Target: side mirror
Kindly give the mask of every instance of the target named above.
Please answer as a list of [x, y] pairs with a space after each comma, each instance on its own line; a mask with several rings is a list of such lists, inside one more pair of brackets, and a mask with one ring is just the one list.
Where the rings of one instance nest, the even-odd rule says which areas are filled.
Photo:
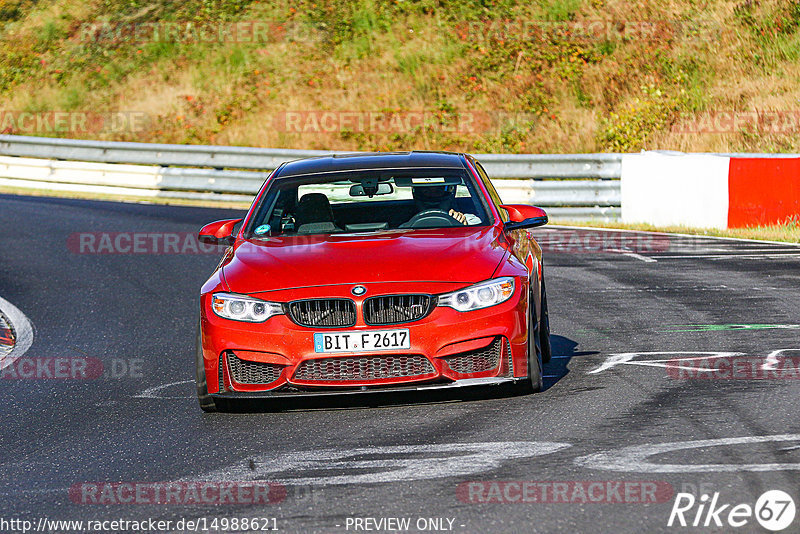
[[217, 245], [231, 245], [235, 242], [234, 227], [244, 219], [230, 219], [217, 221], [210, 223], [201, 228], [198, 237], [199, 241], [203, 243]]
[[510, 231], [531, 228], [541, 226], [547, 224], [548, 220], [548, 216], [544, 210], [538, 207], [527, 205], [501, 205], [500, 208], [504, 209], [508, 212], [510, 221], [504, 224], [504, 231]]

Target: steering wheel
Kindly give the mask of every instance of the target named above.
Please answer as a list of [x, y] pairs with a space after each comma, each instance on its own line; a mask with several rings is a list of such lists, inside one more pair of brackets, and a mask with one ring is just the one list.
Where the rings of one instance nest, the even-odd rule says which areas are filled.
[[427, 228], [450, 227], [463, 226], [460, 222], [451, 216], [445, 211], [441, 209], [427, 209], [418, 213], [402, 226], [408, 228]]

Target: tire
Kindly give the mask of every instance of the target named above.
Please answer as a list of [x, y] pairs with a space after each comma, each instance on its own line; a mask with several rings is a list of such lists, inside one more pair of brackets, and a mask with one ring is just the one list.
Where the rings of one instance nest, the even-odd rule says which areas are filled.
[[202, 349], [202, 345], [200, 332], [200, 328], [198, 325], [198, 333], [196, 343], [196, 386], [198, 401], [202, 410], [206, 412], [214, 412], [218, 411], [217, 404], [212, 396], [208, 392]]
[[540, 322], [536, 318], [535, 312], [532, 298], [530, 302], [529, 319], [528, 346], [528, 377], [524, 384], [524, 392], [529, 393], [535, 393], [541, 391], [543, 386], [542, 361], [542, 356], [540, 343], [539, 326]]
[[542, 279], [542, 300], [541, 309], [542, 311], [540, 319], [539, 330], [542, 363], [549, 363], [552, 357], [552, 353], [550, 339], [549, 314], [548, 312], [546, 290], [544, 279]]

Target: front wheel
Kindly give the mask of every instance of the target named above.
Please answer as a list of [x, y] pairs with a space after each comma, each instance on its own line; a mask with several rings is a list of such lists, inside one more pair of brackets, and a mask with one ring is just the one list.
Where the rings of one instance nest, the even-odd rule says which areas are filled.
[[539, 323], [539, 329], [541, 353], [541, 358], [543, 363], [547, 363], [550, 362], [552, 355], [550, 340], [550, 334], [549, 317], [547, 303], [546, 289], [544, 279], [542, 279], [542, 294], [541, 315]]
[[200, 329], [198, 325], [198, 333], [196, 343], [196, 387], [198, 400], [202, 410], [206, 412], [216, 412], [218, 409], [214, 398], [208, 392], [204, 362]]
[[531, 300], [529, 307], [528, 336], [528, 376], [523, 388], [525, 393], [533, 393], [541, 391], [543, 386], [542, 363], [542, 355], [540, 342], [539, 327], [540, 322], [537, 320], [533, 304], [533, 300]]

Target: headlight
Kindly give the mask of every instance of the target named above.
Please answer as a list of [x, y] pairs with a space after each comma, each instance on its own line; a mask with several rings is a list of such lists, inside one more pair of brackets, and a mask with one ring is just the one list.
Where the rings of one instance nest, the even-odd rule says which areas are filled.
[[501, 303], [507, 300], [513, 295], [515, 287], [514, 279], [510, 277], [502, 277], [477, 284], [461, 290], [439, 296], [438, 305], [451, 307], [461, 312], [475, 310], [490, 307]]
[[269, 302], [254, 298], [241, 295], [226, 293], [217, 293], [212, 296], [212, 309], [217, 316], [233, 320], [251, 322], [263, 322], [274, 315], [278, 315], [283, 313], [282, 305], [277, 303]]

